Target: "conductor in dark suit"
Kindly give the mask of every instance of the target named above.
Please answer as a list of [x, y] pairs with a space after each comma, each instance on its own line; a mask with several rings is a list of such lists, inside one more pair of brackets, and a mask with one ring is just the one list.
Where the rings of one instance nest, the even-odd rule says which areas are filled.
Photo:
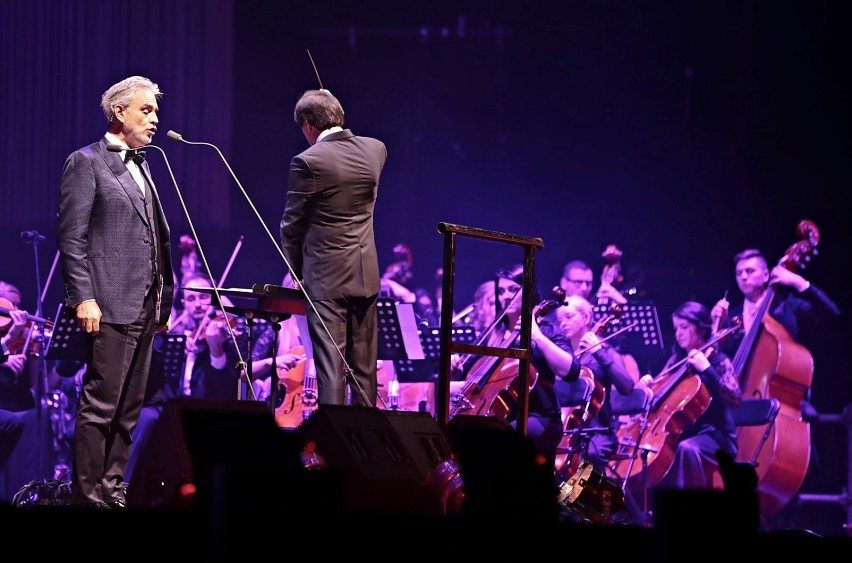
[[291, 159], [285, 210], [280, 225], [282, 250], [314, 305], [308, 307], [307, 316], [314, 355], [320, 404], [345, 404], [347, 383], [350, 387], [352, 404], [375, 406], [376, 396], [377, 340], [377, 297], [380, 287], [380, 276], [374, 234], [374, 210], [380, 176], [387, 157], [386, 145], [377, 139], [355, 135], [348, 129], [344, 129], [344, 111], [339, 101], [326, 89], [305, 91], [295, 106], [294, 119], [311, 146]]
[[[158, 85], [141, 76], [131, 76], [111, 86], [102, 96], [101, 106], [108, 123], [107, 133], [97, 142], [72, 152], [65, 162], [61, 179], [57, 236], [63, 274], [66, 306], [75, 308], [78, 324], [92, 336], [92, 361], [88, 364], [75, 423], [74, 468], [72, 504], [109, 508], [125, 507], [125, 473], [131, 449], [131, 433], [138, 419], [146, 389], [155, 330], [167, 328], [173, 297], [173, 281], [169, 229], [146, 161], [132, 149], [151, 143], [157, 129], [160, 92]], [[116, 143], [127, 150], [109, 152], [107, 146]]]

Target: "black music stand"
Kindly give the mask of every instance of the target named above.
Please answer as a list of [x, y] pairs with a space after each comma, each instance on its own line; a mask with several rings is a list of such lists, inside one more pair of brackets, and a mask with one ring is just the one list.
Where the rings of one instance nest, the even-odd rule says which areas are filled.
[[[614, 343], [622, 353], [628, 353], [634, 356], [640, 363], [640, 368], [647, 373], [654, 370], [665, 351], [661, 327], [656, 307], [653, 301], [631, 301], [620, 306], [623, 314], [610, 326], [608, 333], [614, 332], [626, 326], [636, 323], [635, 325], [614, 339]], [[609, 314], [609, 305], [594, 305], [593, 310], [594, 322]]]
[[[405, 359], [394, 360], [398, 380], [405, 383], [420, 382], [437, 382], [440, 353], [440, 327], [421, 327], [418, 332], [425, 358], [421, 360]], [[453, 343], [475, 344], [476, 336], [475, 329], [471, 326], [451, 327], [451, 336]], [[463, 373], [460, 378], [464, 377]]]
[[413, 303], [398, 303], [392, 298], [378, 298], [377, 303], [378, 347], [378, 359], [385, 360], [421, 360], [425, 358], [418, 332], [416, 318], [413, 311]]
[[55, 319], [53, 330], [48, 342], [45, 359], [52, 360], [79, 361], [88, 364], [92, 358], [92, 348], [93, 336], [85, 332], [77, 323], [75, 308], [67, 307], [60, 303]]
[[176, 382], [175, 392], [177, 396], [182, 395], [182, 382], [186, 356], [186, 335], [167, 333], [155, 333], [153, 346], [155, 353], [152, 357], [152, 371], [159, 370], [166, 382]]

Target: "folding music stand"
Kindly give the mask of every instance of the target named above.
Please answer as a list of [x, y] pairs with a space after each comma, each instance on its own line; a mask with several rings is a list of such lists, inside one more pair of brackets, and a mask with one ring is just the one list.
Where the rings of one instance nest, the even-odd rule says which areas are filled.
[[91, 360], [93, 336], [87, 333], [78, 325], [74, 308], [66, 307], [60, 302], [55, 319], [53, 330], [48, 342], [45, 359], [52, 360], [80, 361], [88, 364]]
[[[418, 329], [418, 332], [425, 358], [421, 360], [405, 359], [393, 360], [399, 382], [436, 382], [438, 378], [438, 370], [440, 355], [440, 327], [423, 327]], [[476, 339], [476, 333], [472, 326], [451, 327], [451, 338], [454, 343], [460, 343], [473, 344]]]
[[152, 361], [157, 363], [156, 367], [160, 369], [163, 376], [166, 381], [175, 381], [179, 383], [175, 391], [180, 395], [180, 385], [182, 381], [183, 373], [186, 357], [186, 335], [181, 334], [161, 333], [155, 333], [153, 348], [157, 353], [152, 356]]
[[[665, 353], [662, 331], [656, 307], [653, 301], [631, 301], [620, 306], [622, 313], [616, 322], [612, 323], [609, 332], [614, 332], [627, 325], [636, 324], [614, 339], [620, 351], [643, 359], [642, 363], [651, 367], [656, 366], [661, 355]], [[609, 305], [594, 305], [593, 310], [594, 322], [609, 314]], [[652, 371], [647, 368], [642, 368], [646, 371]]]
[[377, 303], [378, 341], [378, 358], [382, 360], [420, 360], [424, 359], [423, 347], [419, 339], [416, 321], [412, 303], [398, 303], [392, 298], [378, 298]]

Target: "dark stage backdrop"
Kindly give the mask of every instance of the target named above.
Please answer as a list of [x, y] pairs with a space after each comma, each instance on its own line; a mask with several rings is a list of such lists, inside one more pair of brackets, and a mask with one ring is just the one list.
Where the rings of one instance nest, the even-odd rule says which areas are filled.
[[[98, 103], [107, 86], [130, 74], [144, 74], [159, 83], [165, 94], [155, 143], [166, 151], [196, 234], [215, 277], [220, 276], [243, 236], [225, 286], [279, 283], [286, 270], [276, 248], [290, 157], [306, 147], [291, 114], [300, 92], [319, 85], [306, 51], [310, 48], [324, 86], [341, 99], [352, 131], [384, 139], [390, 151], [377, 205], [376, 226], [382, 267], [390, 261], [392, 246], [401, 241], [412, 247], [416, 285], [433, 289], [443, 246], [435, 225], [443, 221], [544, 239], [536, 270], [538, 284], [547, 294], [569, 258], [582, 258], [599, 271], [607, 244], [621, 247], [627, 285], [637, 283], [656, 304], [670, 345], [669, 312], [684, 299], [696, 299], [710, 306], [725, 293], [738, 298], [731, 257], [744, 247], [758, 247], [774, 262], [799, 238], [794, 229], [801, 219], [813, 220], [821, 232], [818, 254], [804, 273], [849, 312], [848, 259], [851, 240], [847, 209], [839, 201], [850, 180], [849, 40], [840, 6], [830, 2], [512, 2], [346, 3], [327, 1], [234, 2], [230, 0], [115, 2], [8, 0], [0, 3], [0, 116], [7, 138], [0, 146], [0, 181], [3, 258], [0, 277], [23, 288], [27, 309], [37, 310], [36, 279], [43, 286], [53, 264], [58, 184], [64, 159], [73, 149], [96, 140], [106, 128]], [[807, 342], [816, 359], [812, 401], [821, 412], [840, 412], [852, 399], [846, 346], [851, 335], [845, 317], [830, 330]], [[500, 266], [522, 261], [517, 248], [462, 239], [457, 256], [456, 309], [468, 304], [476, 285]], [[845, 482], [846, 431], [842, 426], [814, 426], [814, 457], [805, 487], [810, 492], [838, 492]], [[175, 238], [189, 231], [189, 222], [160, 153], [151, 149], [148, 154]], [[838, 534], [844, 511], [836, 506], [810, 505], [797, 510], [800, 520]], [[171, 128], [189, 140], [213, 143], [223, 151], [245, 191], [245, 196], [212, 147], [179, 145], [165, 137]], [[51, 317], [62, 295], [58, 270], [45, 290], [44, 313]], [[47, 238], [35, 249], [20, 239], [23, 230], [37, 230]]]

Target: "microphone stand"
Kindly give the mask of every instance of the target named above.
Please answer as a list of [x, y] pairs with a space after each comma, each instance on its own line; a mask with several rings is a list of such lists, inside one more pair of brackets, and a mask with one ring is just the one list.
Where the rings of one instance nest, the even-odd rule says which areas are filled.
[[[153, 148], [159, 151], [162, 155], [191, 231], [193, 237], [196, 243], [199, 256], [211, 283], [213, 292], [224, 319], [228, 318], [220, 295], [213, 278], [207, 259], [181, 192], [165, 152], [162, 148], [152, 144], [137, 146], [135, 150]], [[226, 322], [227, 329], [238, 357], [238, 362], [236, 368], [238, 374], [247, 373], [247, 365], [242, 356], [233, 328]], [[158, 197], [154, 185], [141, 165], [138, 165], [151, 191], [151, 197]], [[121, 145], [115, 144], [108, 144], [107, 149], [111, 152], [121, 152], [127, 149]], [[239, 386], [236, 399], [240, 400]]]
[[[219, 148], [210, 143], [202, 142], [193, 142], [185, 140], [181, 135], [169, 129], [167, 135], [170, 139], [190, 145], [201, 145], [211, 147], [217, 152], [268, 236], [285, 264], [294, 282], [321, 325], [327, 337], [334, 345], [342, 362], [344, 371], [344, 378], [350, 383], [350, 390], [353, 386], [358, 392], [365, 405], [371, 404], [365, 391], [355, 377], [339, 346], [322, 318], [319, 314], [314, 303], [303, 286], [302, 281], [298, 279], [292, 266], [275, 238], [269, 230], [257, 209]], [[278, 381], [275, 355], [278, 351], [273, 351], [271, 383], [270, 388], [270, 397], [274, 403], [274, 397], [277, 392], [277, 385]]]
[[[44, 340], [43, 335], [44, 327], [34, 321], [30, 328], [27, 343], [31, 342], [35, 332], [38, 348], [35, 380], [37, 385], [35, 406], [36, 410], [36, 433], [38, 440], [37, 466], [40, 471], [44, 464], [45, 443], [47, 438], [45, 434], [47, 425], [43, 419], [44, 408], [49, 385], [47, 377], [43, 346]], [[24, 241], [33, 246], [37, 295], [36, 299], [37, 317], [43, 319], [43, 308], [38, 246], [39, 242], [45, 240], [44, 236], [33, 230], [21, 232], [21, 236]]]

